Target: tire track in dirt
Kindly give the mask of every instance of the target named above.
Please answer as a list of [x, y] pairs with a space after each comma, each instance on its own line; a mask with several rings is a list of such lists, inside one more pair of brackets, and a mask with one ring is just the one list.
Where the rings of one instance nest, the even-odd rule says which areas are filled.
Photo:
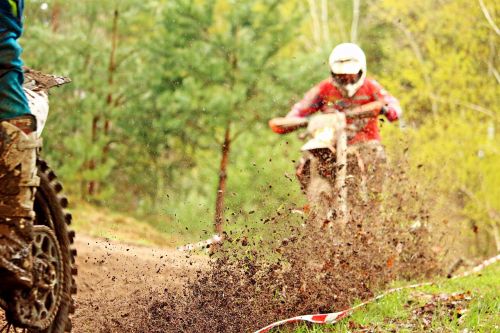
[[82, 235], [77, 235], [76, 245], [78, 252], [77, 262], [79, 272], [77, 281], [78, 291], [76, 298], [77, 309], [73, 317], [73, 332], [77, 333], [98, 332], [123, 332], [130, 327], [137, 327], [137, 323], [143, 322], [147, 313], [148, 304], [141, 304], [139, 300], [145, 295], [152, 295], [162, 293], [165, 288], [180, 291], [182, 285], [191, 277], [195, 276], [197, 270], [204, 270], [208, 265], [208, 257], [200, 256], [189, 256], [174, 249], [145, 247], [123, 244], [107, 240], [97, 239]]

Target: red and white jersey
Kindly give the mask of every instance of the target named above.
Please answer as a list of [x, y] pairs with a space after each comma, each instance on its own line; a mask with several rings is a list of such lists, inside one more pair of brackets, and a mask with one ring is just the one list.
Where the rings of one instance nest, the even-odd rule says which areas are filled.
[[[304, 98], [293, 106], [287, 117], [305, 117], [319, 111], [325, 112], [327, 109], [332, 108], [342, 111], [361, 105], [376, 101], [381, 101], [386, 105], [387, 111], [385, 115], [390, 122], [398, 120], [402, 112], [399, 102], [396, 98], [391, 95], [377, 82], [374, 79], [366, 78], [363, 84], [353, 97], [345, 97], [338, 88], [333, 85], [331, 79], [324, 80], [307, 92]], [[374, 140], [380, 141], [380, 136], [378, 124], [378, 117], [374, 115], [372, 118], [368, 118], [364, 127], [359, 130], [356, 134], [348, 143], [353, 144], [359, 142]], [[349, 123], [354, 120], [348, 120]]]

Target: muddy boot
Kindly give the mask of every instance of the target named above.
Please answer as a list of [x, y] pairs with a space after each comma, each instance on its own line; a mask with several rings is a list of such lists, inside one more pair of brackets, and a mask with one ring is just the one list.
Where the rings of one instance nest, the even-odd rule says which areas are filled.
[[39, 179], [36, 175], [36, 156], [37, 150], [41, 145], [41, 141], [36, 137], [34, 116], [26, 116], [0, 122], [0, 268], [1, 292], [17, 287], [30, 287], [32, 283], [32, 260], [31, 245], [33, 238], [32, 231], [34, 219], [33, 205], [36, 188], [39, 184]]

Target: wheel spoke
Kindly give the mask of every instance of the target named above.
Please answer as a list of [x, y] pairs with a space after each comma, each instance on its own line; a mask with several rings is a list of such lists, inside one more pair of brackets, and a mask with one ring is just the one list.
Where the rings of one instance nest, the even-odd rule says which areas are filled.
[[7, 323], [2, 327], [0, 329], [0, 333], [10, 333], [8, 332], [17, 333], [28, 333], [28, 329], [26, 328], [20, 328], [16, 327], [11, 323]]

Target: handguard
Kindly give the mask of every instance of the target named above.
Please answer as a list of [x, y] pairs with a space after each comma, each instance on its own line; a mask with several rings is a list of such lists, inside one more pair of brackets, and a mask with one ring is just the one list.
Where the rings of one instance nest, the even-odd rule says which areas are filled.
[[269, 125], [272, 130], [276, 133], [281, 134], [285, 134], [293, 131], [299, 128], [307, 126], [308, 122], [307, 118], [291, 117], [290, 118], [284, 117], [274, 118], [269, 121]]

